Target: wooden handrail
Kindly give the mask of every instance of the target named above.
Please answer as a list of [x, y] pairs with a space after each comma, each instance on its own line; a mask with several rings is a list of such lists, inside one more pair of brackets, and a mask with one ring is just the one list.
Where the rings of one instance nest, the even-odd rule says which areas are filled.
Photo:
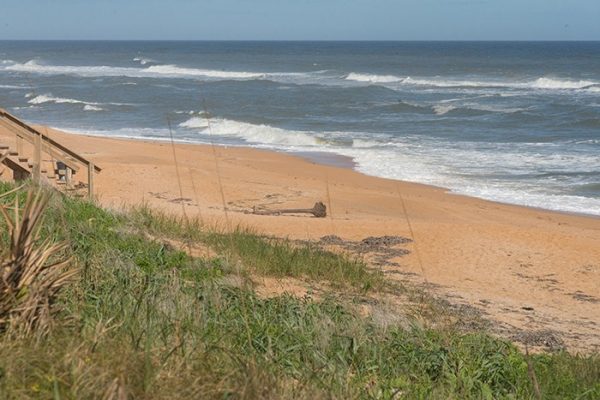
[[[47, 153], [53, 158], [61, 161], [68, 167], [77, 172], [80, 168], [78, 166], [75, 162], [76, 160], [71, 161], [71, 158], [65, 155], [65, 153], [58, 150], [53, 147], [47, 143], [42, 143], [42, 150]], [[22, 139], [23, 133], [21, 127], [13, 125], [10, 121], [0, 118], [0, 124], [10, 130], [17, 135], [17, 137]], [[19, 145], [17, 145], [17, 152], [22, 155], [22, 149], [19, 149]], [[30, 143], [35, 145], [34, 141], [27, 138]]]
[[[0, 108], [0, 117], [4, 117], [11, 122], [17, 125], [31, 134], [39, 136], [43, 142], [46, 142], [49, 146], [57, 149], [84, 165], [89, 167], [91, 164], [96, 172], [101, 172], [102, 169], [83, 157], [45, 135], [36, 129], [27, 124], [23, 122], [19, 119], [6, 111]], [[29, 141], [33, 143], [33, 140]]]

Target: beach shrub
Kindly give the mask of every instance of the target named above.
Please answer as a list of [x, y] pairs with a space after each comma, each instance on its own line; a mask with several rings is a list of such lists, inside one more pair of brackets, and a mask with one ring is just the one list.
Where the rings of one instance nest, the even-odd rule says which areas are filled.
[[[0, 332], [21, 335], [30, 335], [44, 333], [48, 330], [54, 301], [59, 291], [73, 280], [77, 270], [69, 267], [69, 257], [60, 257], [68, 245], [64, 242], [55, 242], [50, 236], [40, 240], [41, 223], [50, 196], [47, 192], [32, 187], [27, 191], [25, 203], [21, 206], [17, 195], [11, 207], [0, 204], [0, 213], [4, 219], [7, 242], [0, 256]], [[8, 190], [2, 198], [6, 198], [12, 193]]]

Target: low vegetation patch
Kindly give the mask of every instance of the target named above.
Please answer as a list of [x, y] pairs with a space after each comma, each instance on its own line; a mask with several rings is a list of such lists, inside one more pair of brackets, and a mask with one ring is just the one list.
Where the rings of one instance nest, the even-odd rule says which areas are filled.
[[[286, 295], [267, 299], [257, 297], [247, 279], [254, 274], [328, 281], [340, 290], [378, 291], [383, 279], [358, 260], [241, 231], [230, 233], [216, 232], [196, 224], [180, 224], [174, 219], [142, 209], [123, 214], [106, 211], [89, 203], [54, 194], [46, 210], [38, 239], [67, 243], [72, 268], [80, 270], [77, 278], [58, 293], [52, 323], [43, 335], [15, 336], [0, 332], [0, 399], [73, 399], [322, 398], [367, 398], [388, 399], [411, 398], [501, 398], [536, 399], [532, 376], [533, 372], [542, 398], [600, 398], [600, 359], [596, 356], [583, 357], [562, 353], [526, 356], [511, 344], [482, 333], [466, 333], [451, 329], [429, 329], [419, 324], [381, 324], [369, 317], [361, 316], [352, 305], [341, 301], [335, 296], [324, 296], [317, 300]], [[161, 240], [163, 236], [186, 243], [204, 243], [211, 246], [218, 256], [195, 258]], [[9, 238], [5, 223], [0, 223], [0, 247], [6, 257]], [[14, 200], [13, 194], [0, 199], [5, 205]], [[0, 185], [0, 195], [11, 187]]]

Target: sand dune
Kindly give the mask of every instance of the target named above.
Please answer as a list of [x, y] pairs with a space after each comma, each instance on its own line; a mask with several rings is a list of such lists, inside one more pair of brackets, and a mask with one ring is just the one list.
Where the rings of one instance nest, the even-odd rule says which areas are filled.
[[[314, 239], [333, 234], [349, 240], [358, 240], [368, 236], [397, 235], [414, 239], [406, 248], [412, 253], [398, 259], [399, 266], [386, 266], [390, 279], [409, 280], [417, 284], [429, 283], [432, 291], [457, 303], [475, 306], [507, 332], [525, 331], [563, 342], [574, 352], [600, 349], [600, 219], [507, 205], [451, 194], [441, 188], [365, 176], [350, 169], [316, 164], [302, 157], [246, 148], [232, 148], [162, 143], [72, 135], [50, 130], [50, 136], [88, 157], [104, 169], [95, 182], [99, 201], [105, 206], [114, 207], [145, 202], [155, 208], [200, 217], [209, 223], [231, 228], [240, 224], [250, 226], [262, 233], [298, 239]], [[328, 205], [330, 217], [323, 219], [299, 216], [260, 216], [243, 213], [255, 207], [273, 208], [311, 207], [318, 200]], [[0, 130], [0, 141], [12, 140], [6, 132]], [[174, 151], [179, 167], [174, 162]]]

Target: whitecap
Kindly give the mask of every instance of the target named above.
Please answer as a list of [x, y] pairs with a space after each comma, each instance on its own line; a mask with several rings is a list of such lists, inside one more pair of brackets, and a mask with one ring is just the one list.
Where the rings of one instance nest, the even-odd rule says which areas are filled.
[[24, 96], [31, 99], [27, 102], [30, 104], [37, 105], [49, 103], [60, 104], [81, 104], [85, 106], [84, 109], [88, 111], [99, 111], [103, 109], [100, 107], [106, 104], [118, 106], [130, 105], [131, 104], [119, 103], [103, 103], [84, 101], [76, 99], [69, 98], [65, 98], [54, 96], [50, 93], [35, 96], [35, 95], [30, 93]]
[[574, 80], [556, 79], [542, 77], [530, 83], [531, 87], [541, 89], [582, 89], [599, 84], [596, 82], [583, 80], [575, 81]]
[[541, 77], [530, 81], [510, 81], [498, 79], [482, 80], [456, 79], [452, 79], [436, 77], [423, 77], [417, 78], [409, 77], [401, 77], [393, 75], [379, 75], [353, 72], [347, 75], [345, 79], [359, 82], [381, 84], [390, 84], [392, 88], [398, 85], [415, 86], [422, 86], [442, 88], [498, 88], [521, 89], [560, 90], [579, 90], [584, 89], [593, 92], [599, 91], [597, 88], [600, 83], [588, 80], [577, 80], [545, 77]]
[[355, 73], [351, 73], [346, 76], [345, 80], [348, 80], [360, 82], [377, 83], [383, 83], [402, 82], [407, 78], [402, 78], [397, 76], [391, 75], [383, 75], [367, 74]]
[[434, 112], [438, 115], [442, 115], [446, 114], [451, 111], [456, 109], [456, 107], [451, 105], [443, 105], [439, 104], [441, 105], [434, 105], [433, 108]]
[[171, 78], [193, 78], [202, 77], [216, 79], [258, 79], [266, 77], [267, 74], [256, 72], [232, 71], [203, 69], [182, 67], [175, 65], [154, 65], [144, 68], [121, 67], [111, 66], [86, 66], [52, 65], [43, 64], [36, 60], [31, 60], [23, 64], [17, 63], [2, 68], [5, 70], [10, 71], [36, 73], [48, 75], [74, 75], [87, 77], [116, 76], [133, 77], [142, 78], [146, 77], [153, 78], [160, 78], [164, 77]]
[[149, 73], [159, 74], [169, 76], [199, 76], [213, 78], [236, 79], [241, 79], [264, 78], [266, 74], [250, 72], [242, 72], [219, 70], [212, 70], [180, 67], [175, 65], [158, 65], [149, 67], [145, 70]]
[[0, 88], [2, 89], [6, 89], [23, 90], [28, 89], [31, 87], [27, 87], [15, 85], [8, 85], [0, 84]]
[[84, 110], [87, 111], [102, 111], [104, 110], [100, 107], [95, 106], [90, 104], [86, 104], [84, 107]]
[[145, 65], [149, 63], [155, 63], [156, 61], [152, 59], [143, 57], [136, 57], [132, 59], [134, 60], [133, 61], [139, 62], [141, 65]]
[[30, 104], [35, 104], [37, 105], [46, 103], [67, 104], [88, 104], [93, 105], [98, 103], [89, 103], [82, 101], [74, 99], [67, 98], [55, 97], [51, 94], [42, 94], [44, 95], [39, 95], [32, 98], [27, 102]]

